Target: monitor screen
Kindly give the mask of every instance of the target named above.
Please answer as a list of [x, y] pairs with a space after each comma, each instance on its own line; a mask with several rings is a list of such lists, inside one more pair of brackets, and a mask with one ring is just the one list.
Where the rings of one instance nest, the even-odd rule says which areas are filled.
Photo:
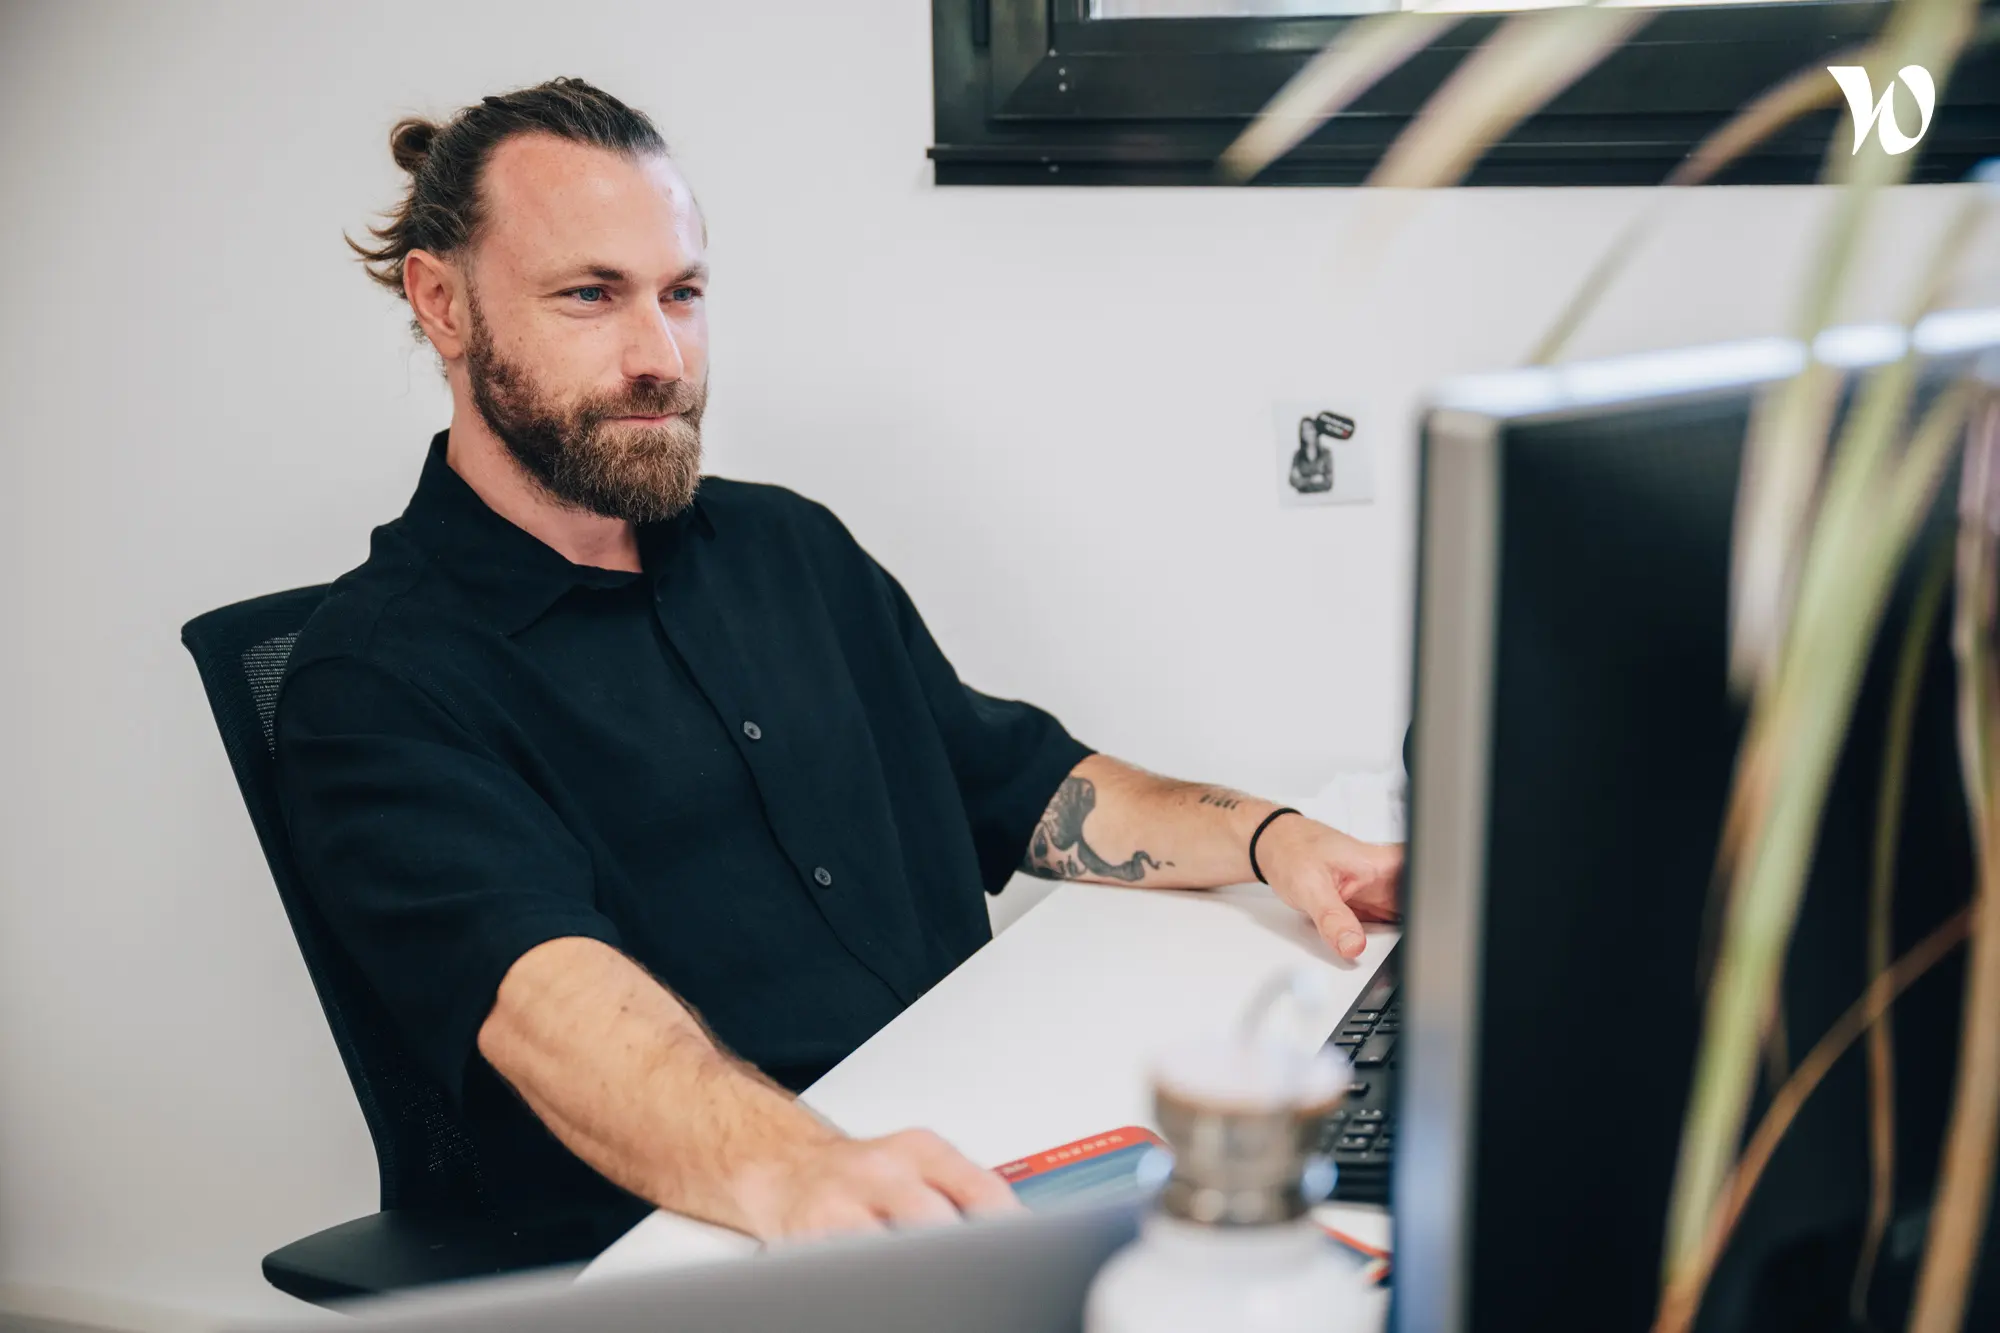
[[[1656, 1313], [1667, 1208], [1701, 1020], [1717, 849], [1746, 710], [1727, 685], [1729, 567], [1742, 444], [1756, 378], [1584, 403], [1531, 403], [1522, 411], [1439, 408], [1426, 422], [1413, 753], [1403, 1130], [1395, 1179], [1398, 1324], [1404, 1330], [1648, 1330]], [[1705, 1302], [1702, 1329], [1818, 1328], [1817, 1313], [1843, 1320], [1869, 1194], [1865, 1066], [1851, 1052], [1808, 1102], [1754, 1196]], [[1893, 598], [1831, 796], [1783, 987], [1780, 1060], [1796, 1060], [1864, 989], [1869, 876], [1889, 672], [1913, 598], [1914, 568]], [[1957, 769], [1948, 635], [1931, 640], [1915, 732], [1894, 918], [1898, 953], [1963, 905], [1971, 888], [1970, 842]], [[1898, 1001], [1898, 1216], [1922, 1219], [1949, 1097], [1962, 970], [1954, 957]], [[1940, 495], [1923, 543], [1950, 539], [1950, 495]], [[1892, 1302], [1908, 1276], [1884, 1261], [1877, 1298]], [[1965, 361], [1934, 365], [1933, 384]]]

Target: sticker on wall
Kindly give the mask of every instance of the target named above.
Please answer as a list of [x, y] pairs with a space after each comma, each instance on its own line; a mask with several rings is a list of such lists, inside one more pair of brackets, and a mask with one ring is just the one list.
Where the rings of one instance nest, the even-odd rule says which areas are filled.
[[1354, 404], [1331, 400], [1279, 402], [1274, 413], [1277, 442], [1277, 465], [1281, 503], [1288, 505], [1357, 504], [1373, 502], [1375, 486], [1371, 439], [1381, 431], [1381, 423]]

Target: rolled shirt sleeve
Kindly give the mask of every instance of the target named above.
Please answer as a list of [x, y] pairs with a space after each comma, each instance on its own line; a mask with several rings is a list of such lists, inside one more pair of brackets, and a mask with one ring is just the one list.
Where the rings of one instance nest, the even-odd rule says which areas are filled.
[[1054, 716], [1026, 702], [993, 697], [963, 683], [929, 632], [915, 606], [898, 582], [877, 564], [875, 568], [889, 598], [919, 683], [944, 744], [972, 833], [983, 886], [988, 894], [997, 894], [1022, 863], [1034, 829], [1063, 780], [1093, 750], [1070, 735]]
[[300, 877], [337, 937], [381, 998], [420, 1063], [457, 1099], [481, 1028], [507, 971], [527, 951], [554, 938], [586, 936], [619, 948], [618, 931], [594, 906], [594, 876], [589, 854], [529, 783], [466, 732], [423, 689], [364, 659], [341, 657], [309, 662], [285, 682], [275, 720], [280, 792]]

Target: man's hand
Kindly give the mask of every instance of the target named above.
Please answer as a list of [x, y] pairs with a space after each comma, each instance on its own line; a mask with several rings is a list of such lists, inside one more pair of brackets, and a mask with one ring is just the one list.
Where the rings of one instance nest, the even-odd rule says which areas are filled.
[[992, 1215], [1023, 1210], [1011, 1188], [998, 1176], [971, 1163], [937, 1135], [924, 1130], [909, 1130], [869, 1141], [833, 1137], [802, 1145], [778, 1158], [745, 1167], [736, 1190], [737, 1202], [752, 1234], [764, 1240], [953, 1223], [965, 1215]]
[[1402, 845], [1366, 843], [1298, 814], [1285, 814], [1270, 824], [1258, 844], [1258, 864], [1277, 896], [1313, 920], [1322, 937], [1344, 958], [1358, 957], [1364, 946], [1363, 921], [1396, 921], [1399, 914], [1398, 886], [1404, 858]]

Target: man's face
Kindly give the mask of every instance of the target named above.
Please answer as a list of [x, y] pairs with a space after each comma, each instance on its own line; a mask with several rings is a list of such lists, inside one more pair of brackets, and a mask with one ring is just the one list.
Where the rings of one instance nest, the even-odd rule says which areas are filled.
[[550, 496], [575, 508], [635, 523], [667, 518], [688, 506], [700, 472], [700, 428], [708, 378], [702, 222], [685, 181], [665, 156], [633, 158], [543, 135], [526, 135], [503, 142], [489, 161], [481, 184], [487, 219], [466, 266], [470, 320], [464, 364], [474, 402], [491, 429]]

